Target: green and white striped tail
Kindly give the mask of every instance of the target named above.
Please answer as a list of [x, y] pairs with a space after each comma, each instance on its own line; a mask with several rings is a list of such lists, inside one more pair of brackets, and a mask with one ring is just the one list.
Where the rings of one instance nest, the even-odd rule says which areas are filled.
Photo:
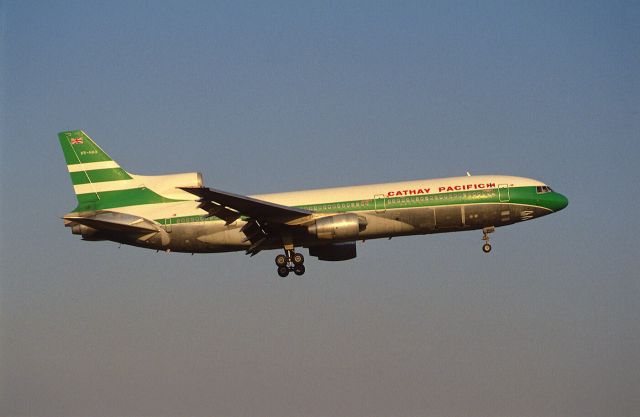
[[80, 130], [62, 132], [57, 135], [59, 139], [78, 202], [75, 212], [91, 211], [142, 204], [162, 203], [168, 200], [143, 186], [133, 175], [123, 169], [87, 135]]

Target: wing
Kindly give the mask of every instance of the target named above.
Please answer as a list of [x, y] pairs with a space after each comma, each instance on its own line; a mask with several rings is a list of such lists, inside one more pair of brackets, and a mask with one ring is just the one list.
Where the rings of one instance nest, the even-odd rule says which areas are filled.
[[236, 220], [241, 216], [245, 216], [257, 220], [273, 223], [277, 223], [282, 224], [292, 220], [311, 215], [311, 211], [281, 205], [249, 197], [204, 187], [180, 187], [184, 190], [200, 197], [200, 207], [208, 212], [210, 216], [216, 216], [221, 218], [230, 223]]
[[224, 220], [228, 225], [242, 216], [248, 217], [247, 223], [240, 229], [246, 236], [245, 242], [249, 240], [252, 244], [246, 252], [252, 256], [259, 252], [265, 244], [281, 239], [279, 232], [284, 228], [295, 227], [287, 223], [314, 215], [311, 211], [277, 204], [249, 197], [204, 187], [182, 187], [180, 188], [199, 197], [199, 207], [208, 212], [208, 216], [215, 216]]

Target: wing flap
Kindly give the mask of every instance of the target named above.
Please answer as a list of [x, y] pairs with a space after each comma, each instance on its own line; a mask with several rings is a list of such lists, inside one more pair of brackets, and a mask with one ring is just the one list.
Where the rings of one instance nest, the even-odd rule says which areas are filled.
[[208, 212], [208, 214], [204, 217], [211, 217], [216, 216], [224, 220], [228, 224], [232, 223], [236, 220], [241, 216], [237, 211], [231, 210], [215, 202], [205, 200], [201, 201], [198, 207]]

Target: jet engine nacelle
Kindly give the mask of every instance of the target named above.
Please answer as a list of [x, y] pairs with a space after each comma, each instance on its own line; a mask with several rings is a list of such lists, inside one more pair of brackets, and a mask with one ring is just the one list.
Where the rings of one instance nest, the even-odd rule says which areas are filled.
[[77, 235], [81, 235], [84, 240], [94, 241], [105, 240], [100, 235], [100, 231], [91, 227], [76, 223], [69, 227], [71, 227], [72, 234]]
[[309, 247], [309, 255], [317, 258], [322, 261], [342, 261], [352, 259], [356, 257], [356, 242], [347, 242], [345, 243], [340, 243]]
[[338, 215], [325, 217], [317, 219], [312, 225], [308, 226], [308, 232], [319, 239], [328, 240], [336, 240], [357, 238], [360, 231], [364, 230], [367, 224], [366, 219], [359, 216], [353, 213], [347, 213]]

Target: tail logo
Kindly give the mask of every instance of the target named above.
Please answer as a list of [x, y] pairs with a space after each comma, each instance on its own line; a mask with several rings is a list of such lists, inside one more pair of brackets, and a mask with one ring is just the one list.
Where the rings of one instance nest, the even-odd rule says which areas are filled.
[[78, 137], [76, 138], [70, 138], [70, 144], [73, 145], [83, 144], [83, 139], [82, 137]]

